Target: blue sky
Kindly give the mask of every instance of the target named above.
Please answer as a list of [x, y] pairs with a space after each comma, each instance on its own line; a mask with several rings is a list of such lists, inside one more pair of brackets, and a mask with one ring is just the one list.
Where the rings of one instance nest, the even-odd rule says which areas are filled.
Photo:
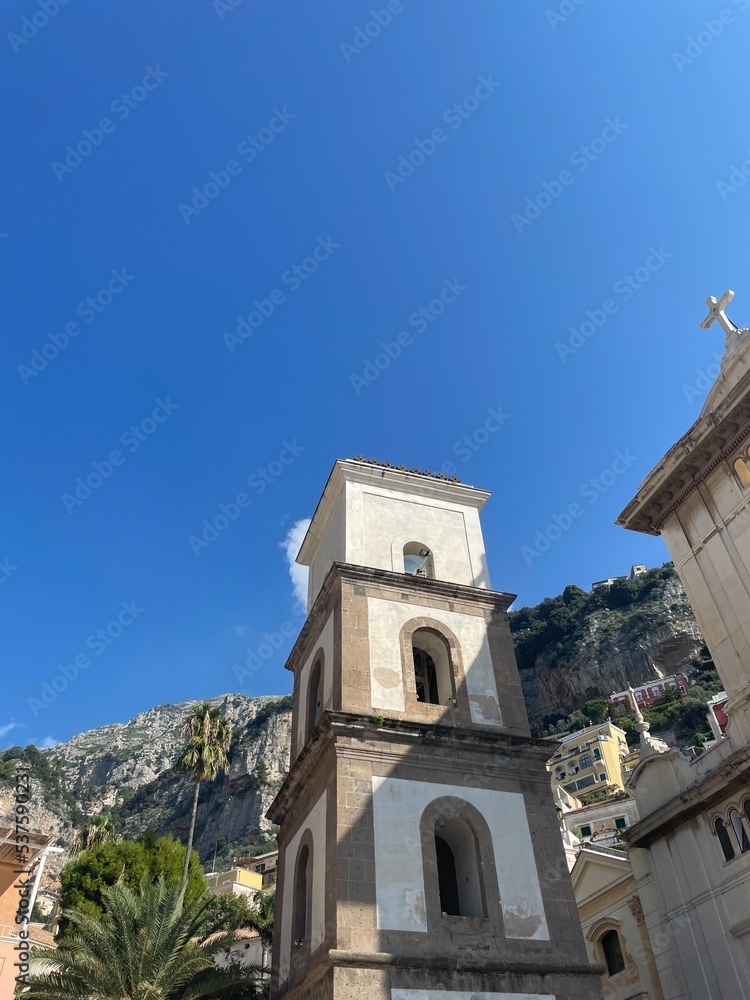
[[[358, 454], [436, 471], [451, 462], [462, 480], [494, 491], [483, 519], [493, 584], [527, 602], [668, 557], [660, 540], [628, 533], [612, 523], [648, 471], [697, 416], [722, 335], [699, 331], [706, 295], [736, 289], [731, 315], [740, 325], [750, 319], [746, 237], [750, 188], [740, 166], [748, 157], [750, 2], [609, 3], [532, 0], [390, 0], [109, 1], [9, 0], [2, 11], [3, 161], [0, 253], [6, 288], [0, 374], [5, 410], [1, 602], [4, 673], [0, 744], [61, 739], [162, 703], [241, 690], [248, 694], [287, 693], [286, 653], [300, 624], [283, 541], [312, 512], [334, 459]], [[206, 546], [189, 540], [242, 492], [252, 501]], [[539, 537], [576, 502], [583, 510], [543, 553]], [[247, 663], [250, 650], [258, 667], [239, 685], [232, 665]]]

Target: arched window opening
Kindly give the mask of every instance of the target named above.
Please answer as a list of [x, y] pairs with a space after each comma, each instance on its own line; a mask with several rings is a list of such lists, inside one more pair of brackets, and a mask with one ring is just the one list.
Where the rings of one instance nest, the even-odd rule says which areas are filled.
[[455, 858], [450, 847], [444, 839], [436, 835], [435, 842], [437, 860], [439, 893], [441, 912], [448, 915], [461, 915], [459, 899], [458, 882]]
[[734, 859], [735, 855], [735, 851], [725, 824], [722, 819], [716, 819], [714, 826], [726, 861]]
[[413, 646], [416, 692], [417, 700], [424, 703], [439, 704], [436, 667], [432, 657], [424, 650]]
[[745, 814], [749, 823], [750, 823], [750, 798], [744, 802], [744, 808]]
[[450, 650], [445, 640], [435, 632], [429, 629], [417, 629], [412, 636], [412, 649], [417, 702], [433, 704], [450, 705], [456, 704]]
[[306, 844], [300, 852], [298, 857], [294, 889], [294, 917], [293, 921], [294, 945], [300, 947], [305, 944], [308, 936], [307, 929], [308, 891], [309, 848]]
[[425, 578], [434, 578], [434, 564], [432, 554], [430, 549], [420, 543], [414, 542], [410, 542], [405, 545], [403, 550], [404, 566], [404, 572], [407, 574]]
[[623, 956], [620, 938], [617, 930], [609, 930], [601, 938], [601, 945], [609, 977], [613, 976], [625, 969], [625, 964]]
[[309, 738], [316, 726], [321, 713], [322, 687], [322, 661], [319, 657], [315, 662], [312, 668], [308, 687], [307, 718], [306, 736]]
[[750, 487], [750, 468], [744, 459], [737, 459], [734, 463], [734, 470], [740, 482], [743, 487]]
[[437, 859], [439, 895], [441, 912], [445, 914], [464, 917], [485, 917], [486, 913], [480, 868], [479, 848], [474, 831], [465, 821], [457, 816], [439, 818], [435, 826], [435, 846]]
[[732, 809], [729, 815], [730, 822], [737, 840], [739, 847], [741, 853], [747, 853], [750, 849], [750, 841], [745, 824], [738, 810]]

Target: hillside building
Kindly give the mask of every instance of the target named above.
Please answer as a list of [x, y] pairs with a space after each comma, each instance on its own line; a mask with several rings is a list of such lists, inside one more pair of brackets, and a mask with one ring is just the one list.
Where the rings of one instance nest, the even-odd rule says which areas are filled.
[[640, 718], [641, 758], [628, 783], [638, 807], [639, 819], [627, 832], [635, 877], [666, 1000], [748, 1000], [750, 996], [750, 330], [736, 328], [724, 311], [734, 293], [728, 292], [719, 300], [709, 298], [705, 330], [718, 321], [727, 336], [719, 373], [696, 422], [655, 466], [617, 522], [628, 529], [663, 536], [726, 691], [726, 735], [709, 750], [692, 759], [650, 736], [648, 724]]
[[[667, 677], [654, 679], [631, 689], [640, 709], [649, 708], [666, 702], [669, 690], [676, 690], [681, 697], [686, 697], [690, 689], [690, 682], [684, 674], [677, 674]], [[631, 697], [630, 690], [611, 693], [608, 700], [621, 706], [623, 715], [631, 709]]]
[[335, 464], [297, 559], [309, 569], [308, 617], [286, 665], [295, 674], [291, 770], [268, 815], [281, 829], [271, 997], [305, 1000], [590, 1000], [601, 998], [600, 969], [590, 964], [580, 926], [546, 771], [549, 744], [530, 735], [507, 617], [513, 596], [491, 588], [479, 514], [490, 494], [445, 478], [354, 460]]
[[601, 791], [611, 794], [625, 789], [622, 771], [622, 761], [629, 752], [625, 732], [610, 722], [604, 722], [562, 737], [560, 747], [547, 763], [553, 786], [560, 785], [566, 792], [577, 796], [585, 792]]
[[263, 889], [262, 876], [258, 873], [235, 865], [235, 866], [223, 872], [211, 872], [206, 874], [207, 887], [213, 895], [242, 895], [252, 899], [257, 891]]
[[564, 813], [563, 820], [566, 829], [577, 838], [580, 843], [587, 843], [609, 848], [616, 844], [623, 844], [623, 834], [638, 818], [637, 806], [633, 799], [625, 794], [602, 801], [586, 805], [579, 804]]
[[234, 861], [235, 866], [254, 872], [261, 877], [261, 886], [264, 891], [271, 891], [276, 884], [279, 852], [273, 851], [255, 856], [250, 856]]

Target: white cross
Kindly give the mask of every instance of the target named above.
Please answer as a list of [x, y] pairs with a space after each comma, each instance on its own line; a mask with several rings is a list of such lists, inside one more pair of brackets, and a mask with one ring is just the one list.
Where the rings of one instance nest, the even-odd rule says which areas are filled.
[[739, 330], [726, 315], [724, 310], [734, 296], [734, 292], [728, 289], [718, 301], [714, 296], [710, 296], [706, 299], [706, 303], [709, 307], [709, 315], [702, 321], [700, 325], [703, 330], [708, 330], [713, 322], [717, 321], [728, 335], [730, 333], [735, 333]]

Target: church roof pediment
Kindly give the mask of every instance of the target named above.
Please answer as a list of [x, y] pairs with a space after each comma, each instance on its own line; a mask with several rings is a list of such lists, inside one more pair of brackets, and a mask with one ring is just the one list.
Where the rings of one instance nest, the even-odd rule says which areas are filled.
[[632, 866], [627, 853], [588, 846], [584, 846], [579, 853], [571, 873], [571, 878], [576, 898], [580, 904], [629, 880], [632, 876]]

